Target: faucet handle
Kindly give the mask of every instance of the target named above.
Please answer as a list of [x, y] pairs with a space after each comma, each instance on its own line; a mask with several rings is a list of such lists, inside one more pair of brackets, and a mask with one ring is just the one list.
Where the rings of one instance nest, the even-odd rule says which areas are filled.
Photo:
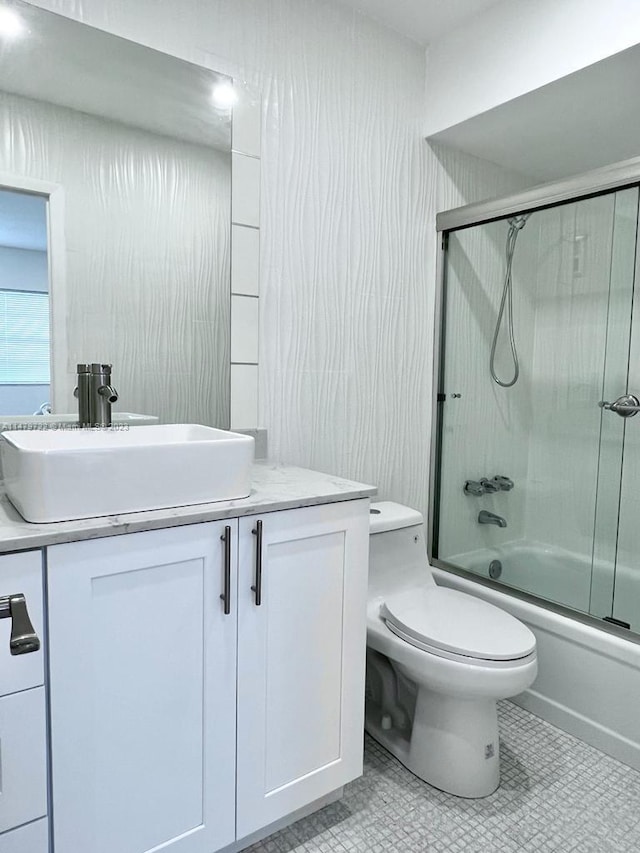
[[467, 480], [465, 483], [463, 490], [465, 495], [472, 496], [480, 496], [484, 494], [485, 490], [481, 482], [477, 481]]
[[480, 496], [484, 494], [493, 494], [502, 491], [509, 491], [514, 488], [514, 482], [509, 478], [502, 475], [497, 475], [490, 479], [486, 478], [482, 478], [478, 481], [466, 480], [463, 491], [466, 495], [473, 496]]
[[509, 478], [503, 475], [497, 475], [493, 477], [492, 482], [496, 484], [499, 490], [508, 491], [512, 490], [514, 487], [514, 482]]
[[0, 619], [9, 617], [12, 621], [10, 639], [10, 655], [19, 655], [38, 651], [40, 647], [40, 641], [30, 620], [24, 595], [20, 593], [0, 598]]

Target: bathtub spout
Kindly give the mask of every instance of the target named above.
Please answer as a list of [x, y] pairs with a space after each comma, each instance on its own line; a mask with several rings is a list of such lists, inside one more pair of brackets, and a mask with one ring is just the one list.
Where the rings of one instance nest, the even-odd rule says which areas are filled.
[[479, 514], [477, 519], [479, 524], [493, 524], [503, 528], [507, 528], [507, 522], [504, 518], [483, 509]]

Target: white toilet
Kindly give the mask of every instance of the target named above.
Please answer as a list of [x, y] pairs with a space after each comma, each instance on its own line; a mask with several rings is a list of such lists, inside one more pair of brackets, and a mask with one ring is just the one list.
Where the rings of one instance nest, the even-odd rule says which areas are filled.
[[371, 504], [370, 566], [367, 623], [367, 679], [366, 730], [415, 774], [437, 788], [466, 798], [489, 796], [499, 785], [499, 746], [496, 700], [516, 695], [532, 685], [537, 673], [536, 641], [533, 633], [513, 616], [473, 596], [436, 585], [427, 561], [423, 520], [419, 512], [389, 501]]

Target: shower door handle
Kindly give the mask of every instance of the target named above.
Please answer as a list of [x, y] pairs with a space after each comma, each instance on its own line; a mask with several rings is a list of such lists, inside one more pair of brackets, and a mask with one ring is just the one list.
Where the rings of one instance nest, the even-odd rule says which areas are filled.
[[624, 395], [618, 398], [613, 402], [609, 402], [603, 401], [599, 403], [600, 407], [606, 410], [614, 412], [620, 416], [626, 418], [635, 416], [640, 410], [640, 400], [637, 396], [629, 394], [630, 395]]

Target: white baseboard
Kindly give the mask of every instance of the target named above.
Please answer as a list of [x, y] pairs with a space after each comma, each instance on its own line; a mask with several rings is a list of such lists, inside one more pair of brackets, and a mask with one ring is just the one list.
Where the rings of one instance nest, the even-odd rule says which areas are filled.
[[510, 700], [516, 704], [555, 726], [635, 769], [640, 771], [640, 745], [617, 732], [534, 690], [529, 690]]

